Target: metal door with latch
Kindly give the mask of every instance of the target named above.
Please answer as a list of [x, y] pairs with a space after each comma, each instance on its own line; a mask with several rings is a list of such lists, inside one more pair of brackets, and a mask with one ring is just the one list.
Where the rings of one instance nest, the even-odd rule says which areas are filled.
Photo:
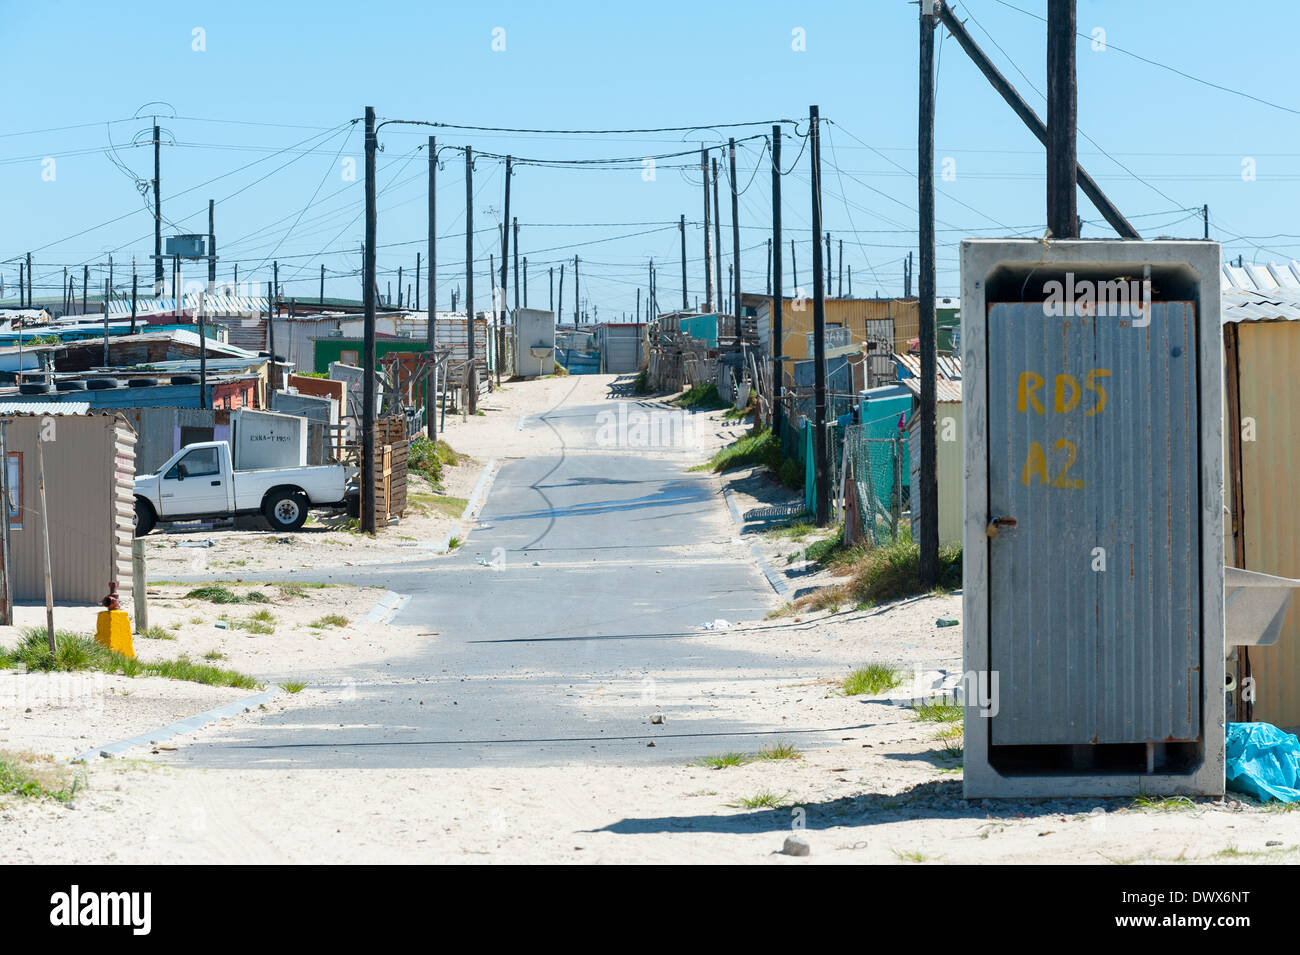
[[1042, 303], [991, 303], [988, 308], [988, 468], [989, 666], [999, 679], [1001, 707], [992, 720], [991, 745], [1154, 743], [1195, 740], [1201, 735], [1201, 637], [1198, 361], [1195, 311], [1191, 302], [1150, 302], [1145, 322], [1090, 311], [1049, 316]]

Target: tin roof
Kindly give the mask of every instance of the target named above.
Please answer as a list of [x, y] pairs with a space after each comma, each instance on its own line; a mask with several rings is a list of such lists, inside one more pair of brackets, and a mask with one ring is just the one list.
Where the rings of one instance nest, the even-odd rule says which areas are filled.
[[[267, 309], [267, 296], [203, 295], [193, 293], [182, 295], [181, 309], [196, 315], [202, 302], [204, 316], [211, 318], [220, 318], [264, 315]], [[177, 300], [173, 297], [137, 299], [136, 316], [143, 316], [175, 313]], [[132, 311], [129, 300], [113, 299], [109, 304], [109, 315], [129, 317]]]
[[45, 416], [80, 415], [89, 413], [90, 404], [86, 401], [39, 402], [19, 401], [0, 401], [0, 415], [16, 415], [14, 414]]
[[[939, 377], [954, 381], [958, 381], [962, 378], [961, 359], [955, 356], [937, 355], [936, 360], [936, 366]], [[893, 357], [896, 363], [902, 367], [906, 373], [903, 380], [908, 376], [919, 378], [921, 373], [919, 355], [895, 353]]]
[[[962, 403], [962, 387], [961, 382], [939, 377], [936, 382], [936, 401], [940, 403]], [[921, 382], [920, 377], [911, 377], [909, 378], [901, 379], [900, 383], [909, 389], [915, 397], [920, 398]]]

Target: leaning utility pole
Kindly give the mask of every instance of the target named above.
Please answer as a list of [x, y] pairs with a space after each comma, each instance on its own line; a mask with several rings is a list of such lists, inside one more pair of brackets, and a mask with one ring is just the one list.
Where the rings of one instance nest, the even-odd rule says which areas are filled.
[[[431, 353], [435, 353], [437, 340], [436, 327], [436, 186], [437, 156], [436, 139], [431, 135], [428, 139], [428, 232], [427, 241], [428, 275], [426, 338], [426, 349]], [[437, 440], [436, 404], [438, 381], [438, 365], [435, 357], [432, 373], [425, 381], [425, 413], [427, 434], [430, 440]]]
[[[375, 490], [375, 430], [376, 346], [375, 342], [377, 213], [376, 208], [376, 153], [377, 149], [374, 107], [366, 107], [364, 134], [365, 172], [365, 250], [363, 266], [363, 301], [364, 305], [362, 435], [360, 489], [360, 524], [362, 532], [372, 534], [377, 532], [377, 519]], [[268, 301], [268, 309], [273, 308], [273, 301]]]
[[1076, 37], [1076, 0], [1048, 0], [1047, 23], [1047, 120], [1048, 127], [1046, 184], [1047, 190], [1047, 225], [1055, 238], [1078, 238], [1076, 157], [1077, 93], [1075, 49]]
[[772, 247], [774, 254], [771, 261], [772, 269], [772, 287], [768, 290], [773, 292], [771, 342], [773, 360], [772, 375], [772, 429], [779, 441], [782, 410], [781, 397], [783, 389], [782, 357], [783, 353], [783, 286], [781, 254], [782, 240], [781, 205], [781, 127], [773, 124], [771, 146], [772, 168]]
[[162, 255], [161, 230], [160, 165], [160, 126], [156, 124], [153, 127], [154, 167], [154, 177], [152, 183], [154, 203], [154, 247], [155, 281], [154, 294], [155, 298], [161, 296], [164, 279]]
[[701, 167], [703, 185], [704, 207], [704, 260], [705, 282], [705, 310], [710, 313], [714, 311], [714, 285], [712, 267], [712, 255], [710, 221], [709, 179], [708, 174], [708, 161], [707, 152], [702, 146], [701, 151]]
[[815, 518], [817, 526], [825, 526], [829, 520], [829, 480], [827, 426], [825, 350], [825, 277], [822, 260], [821, 232], [822, 226], [819, 121], [819, 108], [814, 104], [810, 109], [810, 125], [809, 138], [811, 174], [811, 213], [814, 289], [813, 301], [814, 363], [814, 429]]
[[711, 157], [713, 188], [714, 249], [716, 277], [718, 289], [718, 297], [717, 308], [719, 312], [724, 311], [724, 302], [721, 243], [720, 236], [720, 214], [718, 184], [718, 163], [716, 157]]
[[684, 312], [689, 309], [688, 293], [687, 286], [687, 261], [685, 227], [685, 216], [681, 213], [679, 223], [681, 254], [682, 292], [682, 308]]
[[920, 584], [925, 591], [931, 589], [938, 583], [938, 520], [936, 382], [937, 351], [935, 298], [934, 119], [934, 34], [937, 17], [925, 12], [927, 5], [922, 3], [920, 21], [918, 155], [918, 204], [920, 267], [918, 279], [918, 317], [920, 348], [920, 452], [918, 497], [915, 506], [919, 507]]
[[738, 216], [738, 188], [735, 141], [732, 137], [729, 141], [729, 168], [731, 184], [731, 201], [734, 285], [733, 298], [733, 315], [735, 322], [735, 335], [741, 337], [741, 308], [740, 238]]
[[473, 415], [477, 409], [477, 387], [475, 355], [475, 327], [473, 281], [473, 186], [472, 182], [473, 162], [472, 147], [465, 146], [466, 170], [466, 276], [465, 299], [466, 306], [468, 371], [465, 378], [467, 391], [466, 410]]

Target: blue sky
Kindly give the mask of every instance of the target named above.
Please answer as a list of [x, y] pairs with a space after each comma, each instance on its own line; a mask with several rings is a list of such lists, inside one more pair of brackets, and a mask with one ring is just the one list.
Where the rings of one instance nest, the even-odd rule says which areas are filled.
[[[0, 30], [8, 92], [0, 134], [0, 271], [10, 298], [19, 255], [32, 250], [38, 289], [57, 296], [64, 268], [91, 264], [91, 288], [102, 288], [110, 252], [116, 289], [129, 290], [132, 257], [149, 277], [153, 222], [134, 181], [152, 177], [152, 149], [131, 142], [162, 112], [164, 233], [207, 230], [207, 199], [217, 199], [218, 277], [265, 282], [276, 258], [287, 295], [312, 299], [325, 264], [328, 295], [359, 297], [362, 192], [360, 124], [348, 124], [372, 104], [381, 117], [534, 129], [689, 127], [763, 121], [741, 129], [602, 136], [436, 130], [440, 144], [532, 158], [585, 159], [658, 155], [765, 132], [773, 119], [802, 120], [813, 102], [828, 120], [823, 143], [825, 227], [843, 247], [855, 294], [901, 294], [903, 257], [915, 248], [917, 7], [902, 0], [815, 4], [385, 3], [170, 4], [22, 3], [2, 0]], [[1079, 32], [1105, 29], [1106, 50], [1079, 39], [1080, 131], [1079, 159], [1146, 237], [1201, 235], [1200, 205], [1210, 205], [1211, 233], [1231, 256], [1262, 262], [1300, 256], [1300, 229], [1290, 221], [1300, 156], [1300, 93], [1289, 79], [1300, 12], [1292, 4], [1078, 0]], [[703, 293], [699, 173], [662, 160], [648, 182], [638, 162], [621, 169], [519, 167], [512, 181], [512, 214], [521, 222], [521, 254], [529, 257], [530, 305], [548, 304], [548, 269], [566, 265], [565, 311], [572, 311], [572, 255], [580, 255], [583, 301], [603, 319], [633, 312], [653, 255], [663, 308], [681, 303], [678, 215], [687, 215], [690, 302]], [[939, 42], [936, 162], [956, 177], [938, 182], [938, 291], [957, 292], [956, 242], [967, 235], [1041, 235], [1045, 222], [1042, 150], [949, 37]], [[426, 234], [427, 128], [388, 126], [380, 133], [380, 289], [402, 268], [409, 283]], [[1045, 54], [1043, 0], [971, 0], [956, 7], [976, 39], [1042, 116]], [[771, 201], [767, 158], [759, 139], [738, 151], [743, 284], [748, 291], [765, 289]], [[464, 161], [448, 150], [439, 177], [439, 305], [446, 308], [464, 273]], [[501, 163], [484, 157], [475, 168], [476, 301], [481, 307], [503, 201]], [[787, 282], [790, 238], [796, 239], [800, 284], [808, 285], [811, 242], [806, 152], [783, 182]], [[1218, 90], [1122, 53], [1116, 47], [1273, 104]], [[1085, 237], [1112, 234], [1082, 196]], [[723, 271], [731, 261], [730, 202], [723, 181]], [[782, 146], [787, 167], [800, 152], [797, 137]], [[805, 31], [806, 50], [791, 49], [794, 29]], [[492, 49], [497, 27], [504, 28], [505, 50]], [[356, 181], [344, 179], [348, 158], [356, 162]]]

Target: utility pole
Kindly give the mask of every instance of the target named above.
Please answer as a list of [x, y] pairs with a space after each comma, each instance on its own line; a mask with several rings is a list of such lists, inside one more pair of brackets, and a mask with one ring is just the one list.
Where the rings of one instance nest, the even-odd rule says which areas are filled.
[[837, 297], [843, 298], [844, 290], [844, 273], [843, 250], [843, 239], [838, 239], [838, 290]]
[[[435, 136], [428, 137], [428, 233], [427, 240], [428, 276], [426, 338], [426, 349], [431, 353], [435, 353], [437, 340], [436, 327], [436, 192], [437, 152]], [[437, 440], [437, 414], [438, 365], [435, 357], [432, 374], [425, 382], [425, 410], [426, 432], [430, 440]]]
[[798, 294], [797, 268], [796, 249], [796, 244], [793, 238], [791, 240], [792, 266], [792, 288], [796, 297]]
[[918, 194], [920, 270], [918, 285], [918, 309], [921, 375], [920, 390], [920, 450], [918, 500], [920, 511], [920, 582], [923, 590], [933, 589], [938, 579], [938, 523], [936, 385], [937, 347], [935, 301], [934, 118], [934, 37], [936, 17], [926, 11], [928, 5], [922, 4], [920, 19], [918, 157]]
[[[375, 534], [377, 530], [375, 487], [375, 425], [376, 347], [375, 343], [377, 210], [376, 205], [376, 154], [377, 148], [374, 107], [365, 108], [364, 144], [365, 164], [365, 251], [363, 259], [363, 295], [364, 317], [363, 346], [363, 407], [360, 488], [360, 525], [363, 533]], [[268, 301], [268, 309], [273, 308], [273, 301]]]
[[767, 249], [767, 267], [766, 290], [766, 295], [771, 296], [772, 292], [772, 241], [770, 238], [766, 241]]
[[554, 315], [555, 311], [555, 298], [554, 275], [554, 268], [549, 266], [548, 271], [549, 299], [549, 309]]
[[88, 290], [88, 265], [83, 265], [83, 279], [81, 316], [87, 314], [88, 300], [87, 294]]
[[781, 127], [773, 124], [771, 146], [772, 170], [772, 230], [771, 248], [776, 252], [771, 258], [772, 282], [768, 292], [773, 292], [771, 342], [773, 360], [772, 375], [772, 430], [779, 440], [781, 419], [783, 412], [781, 400], [783, 385], [782, 357], [783, 353], [783, 289], [781, 256], [782, 238], [781, 205]]
[[831, 234], [827, 231], [825, 237], [826, 275], [825, 286], [828, 295], [832, 285], [832, 271], [833, 261], [831, 239]]
[[701, 168], [703, 184], [704, 206], [704, 258], [705, 284], [705, 312], [714, 312], [714, 285], [712, 267], [709, 188], [707, 151], [701, 147]]
[[[402, 308], [403, 276], [403, 267], [399, 265], [398, 270], [398, 290], [397, 307]], [[389, 286], [390, 291], [389, 296], [389, 304], [392, 305], [391, 296], [391, 282]]]
[[[43, 451], [44, 440], [42, 436], [43, 429], [37, 428], [36, 448], [37, 456], [38, 489], [42, 528], [44, 565], [44, 577], [48, 644], [52, 659], [57, 654], [53, 613], [53, 596], [49, 525], [49, 513], [46, 496]], [[5, 502], [6, 510], [9, 503]], [[7, 466], [7, 460], [3, 463]]]
[[517, 310], [520, 306], [520, 276], [519, 253], [519, 244], [518, 239], [519, 233], [519, 229], [517, 217], [512, 218], [513, 241], [512, 260], [512, 267], [514, 271], [514, 306]]
[[[499, 385], [504, 361], [503, 347], [504, 339], [504, 324], [506, 312], [506, 298], [508, 286], [508, 260], [510, 248], [510, 235], [512, 227], [510, 209], [510, 201], [512, 170], [512, 157], [507, 156], [505, 163], [505, 182], [504, 211], [501, 234], [502, 240], [500, 294], [500, 310], [496, 332], [496, 358], [495, 362], [497, 381]], [[516, 306], [518, 297], [516, 289]]]
[[161, 232], [161, 209], [160, 186], [161, 169], [160, 164], [160, 126], [156, 124], [153, 127], [154, 166], [154, 177], [152, 183], [154, 203], [154, 217], [155, 221], [154, 240], [155, 284], [154, 293], [155, 297], [161, 296], [164, 280], [163, 271]]
[[719, 312], [724, 310], [724, 295], [722, 283], [722, 257], [720, 235], [720, 212], [718, 186], [718, 163], [716, 157], [711, 157], [713, 188], [713, 211], [715, 271], [718, 288], [718, 296], [717, 308]]
[[1208, 204], [1202, 206], [1203, 228], [1203, 238], [1207, 240], [1209, 239], [1208, 206]]
[[[417, 251], [416, 258], [416, 265], [414, 289], [414, 310], [420, 311], [420, 288], [421, 264], [421, 253]], [[408, 301], [411, 299], [408, 294]]]
[[[523, 290], [523, 307], [528, 308], [528, 261], [526, 255], [522, 262], [522, 268], [523, 280], [522, 284]], [[516, 251], [518, 248], [518, 237], [516, 233]]]
[[138, 275], [133, 267], [132, 288], [131, 311], [131, 321], [130, 332], [132, 335], [136, 334], [138, 283]]
[[[206, 310], [207, 298], [204, 294], [200, 299], [198, 311], [198, 324], [200, 341], [199, 390], [199, 409], [207, 409], [207, 359], [206, 336]], [[214, 268], [210, 260], [210, 275]], [[107, 344], [105, 350], [107, 356]]]
[[[276, 304], [274, 295], [273, 282], [268, 282], [267, 344], [268, 348], [268, 390], [272, 392], [276, 389], [276, 370], [275, 327]], [[271, 396], [268, 392], [268, 403]]]
[[556, 306], [554, 310], [558, 324], [563, 313], [563, 291], [565, 264], [562, 263], [560, 269], [558, 298], [556, 302]]
[[682, 308], [684, 312], [689, 309], [687, 282], [687, 259], [686, 252], [685, 215], [681, 213], [679, 221], [681, 256], [682, 300]]
[[25, 294], [25, 277], [24, 266], [20, 261], [19, 290], [19, 308], [26, 307]]
[[473, 284], [473, 189], [472, 182], [473, 162], [472, 147], [465, 146], [466, 168], [466, 284], [465, 293], [469, 370], [466, 378], [468, 395], [466, 403], [467, 413], [474, 414], [477, 409], [477, 389], [475, 355], [475, 326]]
[[810, 109], [810, 126], [809, 139], [811, 171], [811, 219], [813, 243], [813, 258], [814, 294], [813, 298], [814, 362], [814, 428], [815, 518], [817, 526], [825, 526], [829, 520], [829, 471], [827, 460], [825, 346], [825, 275], [822, 262], [821, 230], [822, 226], [819, 125], [819, 108], [814, 104]]
[[322, 263], [320, 267], [319, 292], [319, 306], [323, 309], [324, 302], [325, 270], [325, 265]]
[[574, 296], [575, 300], [574, 304], [575, 312], [575, 327], [579, 322], [581, 304], [580, 293], [579, 264], [579, 257], [575, 254], [574, 261]]
[[6, 421], [0, 417], [0, 625], [13, 626], [13, 592], [10, 550], [10, 516], [11, 490], [8, 485], [8, 457], [6, 435]]
[[738, 186], [735, 142], [734, 138], [729, 138], [729, 166], [731, 190], [731, 201], [734, 283], [733, 290], [733, 314], [735, 322], [735, 333], [739, 338], [741, 334], [742, 293], [741, 288], [740, 255], [740, 238], [738, 218]]
[[26, 254], [26, 307], [30, 309], [33, 305], [33, 279], [32, 256], [31, 251]]
[[1046, 183], [1048, 227], [1055, 238], [1078, 238], [1076, 157], [1077, 95], [1075, 48], [1076, 36], [1076, 0], [1048, 0], [1047, 23], [1047, 119], [1048, 126]]
[[[215, 200], [209, 199], [209, 211], [208, 256], [208, 267], [207, 294], [213, 294], [215, 290], [216, 274], [216, 256], [215, 223], [214, 212]], [[110, 259], [110, 283], [111, 281], [111, 257]]]
[[103, 327], [104, 331], [103, 342], [103, 356], [105, 368], [109, 367], [109, 315], [108, 306], [111, 289], [111, 281], [106, 279], [105, 282], [105, 290], [103, 308]]

